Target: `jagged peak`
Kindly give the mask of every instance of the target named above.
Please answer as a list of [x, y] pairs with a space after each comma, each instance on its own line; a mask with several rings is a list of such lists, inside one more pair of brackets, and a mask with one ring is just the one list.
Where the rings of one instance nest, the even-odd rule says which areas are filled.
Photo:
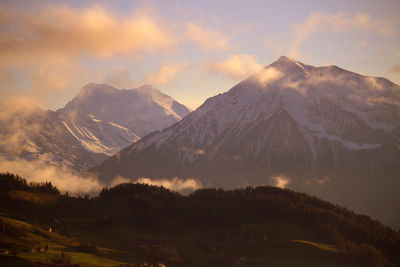
[[288, 71], [298, 70], [299, 71], [305, 71], [304, 64], [301, 63], [294, 59], [290, 58], [286, 56], [281, 56], [281, 57], [270, 65], [268, 66], [271, 66], [285, 72]]
[[296, 60], [288, 57], [284, 55], [280, 56], [274, 63], [290, 62], [297, 62]]

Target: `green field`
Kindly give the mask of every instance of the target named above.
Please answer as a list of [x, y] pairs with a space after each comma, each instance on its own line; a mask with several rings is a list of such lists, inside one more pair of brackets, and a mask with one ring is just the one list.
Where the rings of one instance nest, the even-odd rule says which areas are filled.
[[[142, 229], [137, 229], [116, 225], [96, 234], [89, 232], [81, 232], [86, 239], [90, 238], [96, 245], [96, 252], [82, 252], [79, 248], [80, 242], [78, 238], [58, 234], [22, 221], [8, 218], [3, 214], [0, 218], [1, 222], [14, 230], [14, 235], [0, 235], [0, 241], [4, 246], [1, 259], [5, 261], [7, 257], [12, 258], [14, 253], [19, 258], [28, 262], [50, 264], [60, 259], [62, 254], [67, 262], [84, 266], [117, 266], [125, 264], [137, 264], [145, 262], [144, 255], [152, 255], [162, 262], [163, 258], [174, 265], [180, 265], [186, 262], [205, 266], [223, 264], [228, 259], [227, 263], [232, 263], [236, 265], [261, 266], [269, 265], [274, 266], [319, 266], [353, 266], [348, 263], [348, 258], [340, 254], [335, 246], [318, 242], [310, 231], [284, 223], [274, 223], [255, 225], [246, 225], [225, 230], [217, 229], [209, 229], [205, 231], [191, 231], [183, 233], [152, 233]], [[49, 250], [32, 252], [34, 248], [45, 248], [47, 243]], [[117, 249], [102, 247], [102, 243], [117, 247]], [[20, 261], [22, 266], [24, 261]]]

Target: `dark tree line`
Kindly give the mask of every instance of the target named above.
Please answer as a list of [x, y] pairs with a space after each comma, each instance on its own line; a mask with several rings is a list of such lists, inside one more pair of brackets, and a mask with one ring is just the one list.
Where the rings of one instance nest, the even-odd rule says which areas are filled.
[[400, 240], [399, 234], [383, 224], [364, 215], [359, 215], [347, 209], [312, 196], [285, 189], [267, 186], [250, 187], [232, 190], [212, 189], [200, 189], [187, 196], [182, 196], [160, 187], [137, 184], [122, 184], [110, 189], [104, 189], [99, 197], [104, 200], [109, 200], [115, 197], [124, 197], [128, 199], [132, 212], [132, 220], [134, 224], [154, 229], [165, 230], [169, 225], [173, 225], [174, 230], [196, 229], [200, 230], [215, 227], [225, 228], [238, 226], [246, 224], [260, 224], [270, 222], [282, 222], [297, 225], [313, 231], [322, 239], [338, 246], [341, 251], [346, 254], [374, 261], [377, 265], [384, 266], [388, 264], [388, 259], [399, 264]]
[[33, 192], [52, 193], [56, 194], [60, 194], [60, 192], [56, 186], [53, 186], [51, 182], [40, 182], [42, 183], [32, 182], [28, 183], [25, 179], [20, 177], [20, 176], [7, 172], [5, 173], [0, 173], [0, 191], [5, 192], [5, 191], [14, 190], [19, 190]]
[[[379, 266], [400, 265], [400, 235], [390, 228], [364, 215], [359, 215], [347, 209], [312, 196], [285, 189], [267, 186], [250, 187], [232, 190], [212, 189], [199, 189], [186, 197], [161, 187], [139, 184], [121, 184], [111, 188], [104, 188], [99, 196], [92, 199], [86, 198], [74, 198], [66, 196], [60, 196], [57, 204], [35, 209], [29, 209], [23, 204], [21, 210], [31, 210], [35, 215], [51, 214], [60, 218], [69, 216], [74, 218], [75, 214], [85, 214], [91, 210], [96, 209], [100, 218], [93, 226], [100, 228], [112, 225], [115, 219], [111, 216], [101, 207], [122, 206], [127, 207], [130, 223], [154, 231], [183, 232], [189, 230], [227, 229], [248, 224], [264, 224], [270, 222], [280, 222], [299, 226], [310, 230], [318, 235], [321, 240], [335, 244], [345, 254], [373, 262]], [[0, 191], [15, 190], [24, 190], [32, 192], [43, 192], [59, 194], [59, 190], [50, 183], [27, 183], [25, 179], [9, 173], [2, 173], [0, 177]]]

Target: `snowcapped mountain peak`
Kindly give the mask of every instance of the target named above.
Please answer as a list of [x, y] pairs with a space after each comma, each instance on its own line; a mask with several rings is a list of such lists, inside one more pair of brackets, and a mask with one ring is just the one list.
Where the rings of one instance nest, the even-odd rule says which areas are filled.
[[283, 55], [279, 57], [276, 61], [271, 64], [272, 65], [281, 65], [294, 64], [292, 63], [296, 64], [297, 62], [296, 60], [288, 57], [284, 55]]
[[281, 57], [270, 65], [265, 68], [271, 67], [275, 68], [280, 71], [286, 74], [289, 74], [299, 72], [307, 72], [305, 68], [305, 64], [302, 63], [297, 61], [294, 59], [289, 58], [285, 56], [281, 56]]
[[154, 131], [162, 129], [178, 121], [191, 112], [189, 109], [177, 102], [169, 96], [162, 93], [162, 92], [150, 85], [145, 85], [137, 88], [127, 89], [118, 89], [106, 84], [90, 83], [82, 88], [76, 97], [66, 104], [65, 107], [59, 110], [60, 113], [69, 118], [74, 114], [78, 113], [91, 114], [105, 122], [109, 121], [129, 129], [141, 137]]

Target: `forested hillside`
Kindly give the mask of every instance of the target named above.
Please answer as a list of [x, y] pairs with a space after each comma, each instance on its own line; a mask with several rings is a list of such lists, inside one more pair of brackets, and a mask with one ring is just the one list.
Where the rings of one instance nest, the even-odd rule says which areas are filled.
[[122, 184], [102, 191], [97, 197], [91, 198], [87, 196], [73, 197], [60, 193], [51, 183], [29, 184], [24, 179], [12, 174], [0, 174], [1, 199], [0, 203], [1, 218], [0, 245], [2, 254], [0, 260], [6, 264], [23, 266], [26, 262], [49, 265], [58, 263], [98, 266], [115, 266], [123, 264], [130, 266], [161, 263], [170, 266], [264, 266], [268, 264], [274, 266], [320, 266], [324, 263], [328, 266], [399, 266], [400, 236], [395, 231], [366, 216], [356, 214], [346, 209], [314, 197], [288, 190], [265, 186], [253, 187], [232, 190], [212, 189], [201, 189], [185, 197], [164, 188], [140, 184]]

